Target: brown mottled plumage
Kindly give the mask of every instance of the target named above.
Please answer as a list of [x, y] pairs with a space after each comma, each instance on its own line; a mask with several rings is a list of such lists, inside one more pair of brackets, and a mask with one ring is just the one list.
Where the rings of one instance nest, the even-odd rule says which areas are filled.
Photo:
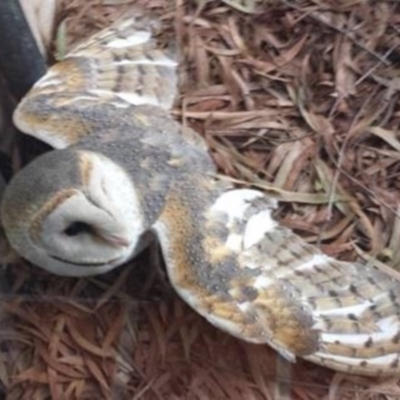
[[[36, 137], [57, 148], [64, 148], [79, 140], [94, 129], [89, 124], [88, 118], [97, 118], [103, 107], [124, 108], [134, 105], [155, 105], [160, 108], [169, 109], [172, 105], [177, 91], [176, 62], [168, 52], [157, 48], [145, 21], [124, 20], [116, 25], [100, 32], [68, 53], [64, 60], [51, 67], [46, 75], [36, 83], [27, 96], [22, 100], [14, 114], [14, 122], [20, 130]], [[110, 126], [115, 126], [121, 113], [111, 114]], [[107, 122], [105, 118], [98, 121]], [[89, 109], [91, 116], [87, 116]]]
[[[297, 355], [337, 370], [370, 375], [393, 374], [399, 372], [400, 344], [400, 283], [373, 267], [354, 263], [341, 262], [327, 256], [272, 219], [271, 214], [275, 204], [261, 193], [253, 190], [225, 190], [220, 188], [220, 183], [202, 177], [189, 176], [170, 192], [165, 208], [155, 225], [164, 253], [171, 282], [179, 294], [196, 310], [213, 324], [242, 339], [256, 343], [268, 343], [292, 362]], [[197, 191], [189, 191], [194, 182]], [[182, 193], [191, 193], [184, 197]]]
[[153, 232], [161, 244], [171, 284], [187, 303], [214, 325], [239, 338], [254, 343], [267, 343], [292, 362], [299, 356], [337, 370], [369, 375], [394, 374], [400, 372], [400, 282], [370, 266], [338, 261], [323, 254], [272, 218], [275, 202], [258, 191], [233, 188], [215, 178], [215, 168], [200, 137], [176, 123], [168, 113], [176, 91], [176, 62], [156, 46], [142, 23], [123, 21], [94, 37], [71, 52], [65, 60], [53, 66], [22, 101], [13, 118], [20, 129], [58, 148], [37, 159], [18, 174], [7, 188], [1, 210], [5, 230], [12, 246], [23, 256], [39, 266], [61, 275], [83, 276], [102, 273], [116, 267], [137, 254], [147, 243], [148, 234]]

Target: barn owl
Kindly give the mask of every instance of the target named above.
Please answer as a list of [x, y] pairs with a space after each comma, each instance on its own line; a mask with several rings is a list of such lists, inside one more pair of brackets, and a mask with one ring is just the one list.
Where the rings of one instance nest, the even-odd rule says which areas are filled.
[[1, 207], [2, 222], [11, 246], [22, 256], [38, 266], [60, 275], [85, 276], [104, 273], [134, 257], [146, 244], [146, 234], [151, 233], [160, 243], [170, 283], [182, 299], [215, 326], [240, 339], [253, 343], [270, 345], [291, 362], [300, 357], [336, 370], [368, 375], [390, 375], [400, 372], [400, 283], [372, 266], [339, 261], [326, 255], [277, 222], [272, 215], [277, 203], [262, 192], [250, 189], [237, 189], [216, 178], [214, 165], [201, 138], [194, 132], [181, 126], [168, 114], [177, 91], [176, 62], [173, 54], [157, 47], [147, 24], [132, 19], [124, 20], [97, 34], [70, 52], [64, 60], [52, 66], [20, 103], [14, 114], [14, 122], [20, 130], [49, 144], [56, 149], [37, 158], [18, 173], [7, 187]]

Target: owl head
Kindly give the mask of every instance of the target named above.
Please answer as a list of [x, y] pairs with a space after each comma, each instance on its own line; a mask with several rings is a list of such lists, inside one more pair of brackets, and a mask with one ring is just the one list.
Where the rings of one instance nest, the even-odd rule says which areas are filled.
[[103, 155], [87, 151], [64, 149], [49, 152], [36, 159], [14, 177], [6, 189], [1, 206], [1, 217], [10, 245], [29, 261], [56, 274], [72, 276], [85, 276], [106, 272], [121, 264], [133, 256], [146, 229], [138, 193], [131, 179], [121, 167]]

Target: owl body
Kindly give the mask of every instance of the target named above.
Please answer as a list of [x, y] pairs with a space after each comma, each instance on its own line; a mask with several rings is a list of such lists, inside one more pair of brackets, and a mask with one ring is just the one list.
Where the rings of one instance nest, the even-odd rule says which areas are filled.
[[215, 167], [209, 154], [196, 144], [196, 140], [191, 139], [196, 135], [185, 130], [164, 111], [152, 106], [138, 106], [121, 112], [121, 117], [126, 115], [127, 119], [122, 123], [120, 118], [118, 126], [97, 127], [92, 134], [85, 137], [71, 148], [99, 153], [111, 159], [124, 169], [130, 176], [135, 176], [135, 186], [139, 193], [141, 208], [148, 227], [154, 224], [164, 206], [167, 195], [171, 187], [184, 176], [196, 174], [200, 171], [207, 175], [216, 175]]
[[170, 281], [177, 292], [188, 304], [211, 323], [240, 339], [259, 344], [269, 344], [290, 361], [302, 357], [337, 370], [369, 375], [394, 374], [400, 372], [400, 283], [372, 266], [338, 261], [324, 254], [275, 221], [272, 215], [276, 203], [259, 191], [235, 188], [216, 178], [215, 167], [200, 136], [174, 121], [168, 112], [176, 92], [176, 62], [168, 52], [160, 50], [142, 23], [124, 21], [95, 36], [74, 50], [61, 62], [52, 67], [20, 103], [14, 115], [15, 124], [23, 131], [44, 141], [57, 149], [38, 158], [17, 174], [7, 188], [2, 204], [1, 213], [6, 234], [11, 244], [21, 255], [37, 265], [60, 275], [83, 276], [103, 273], [120, 265], [135, 256], [144, 245], [149, 234], [153, 234], [160, 243]]

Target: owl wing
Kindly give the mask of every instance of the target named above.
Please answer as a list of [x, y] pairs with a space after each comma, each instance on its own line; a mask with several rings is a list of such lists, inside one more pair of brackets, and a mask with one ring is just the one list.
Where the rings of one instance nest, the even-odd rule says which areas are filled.
[[219, 184], [198, 178], [195, 192], [181, 183], [169, 196], [164, 210], [154, 227], [162, 248], [170, 281], [180, 296], [193, 308], [215, 326], [245, 341], [256, 343], [267, 343], [292, 362], [298, 356], [337, 370], [370, 375], [399, 373], [400, 369], [400, 283], [372, 267], [336, 260], [326, 255], [274, 220], [271, 215], [276, 204], [258, 191], [243, 189], [225, 191], [218, 189]]
[[172, 106], [177, 90], [177, 63], [172, 54], [157, 47], [151, 28], [142, 20], [124, 19], [96, 34], [67, 54], [63, 60], [50, 67], [48, 71], [34, 86], [20, 103], [14, 114], [14, 123], [23, 132], [33, 136], [56, 148], [63, 148], [75, 143], [101, 125], [103, 108], [115, 109], [117, 114], [123, 109], [139, 105], [154, 105], [168, 110]]

